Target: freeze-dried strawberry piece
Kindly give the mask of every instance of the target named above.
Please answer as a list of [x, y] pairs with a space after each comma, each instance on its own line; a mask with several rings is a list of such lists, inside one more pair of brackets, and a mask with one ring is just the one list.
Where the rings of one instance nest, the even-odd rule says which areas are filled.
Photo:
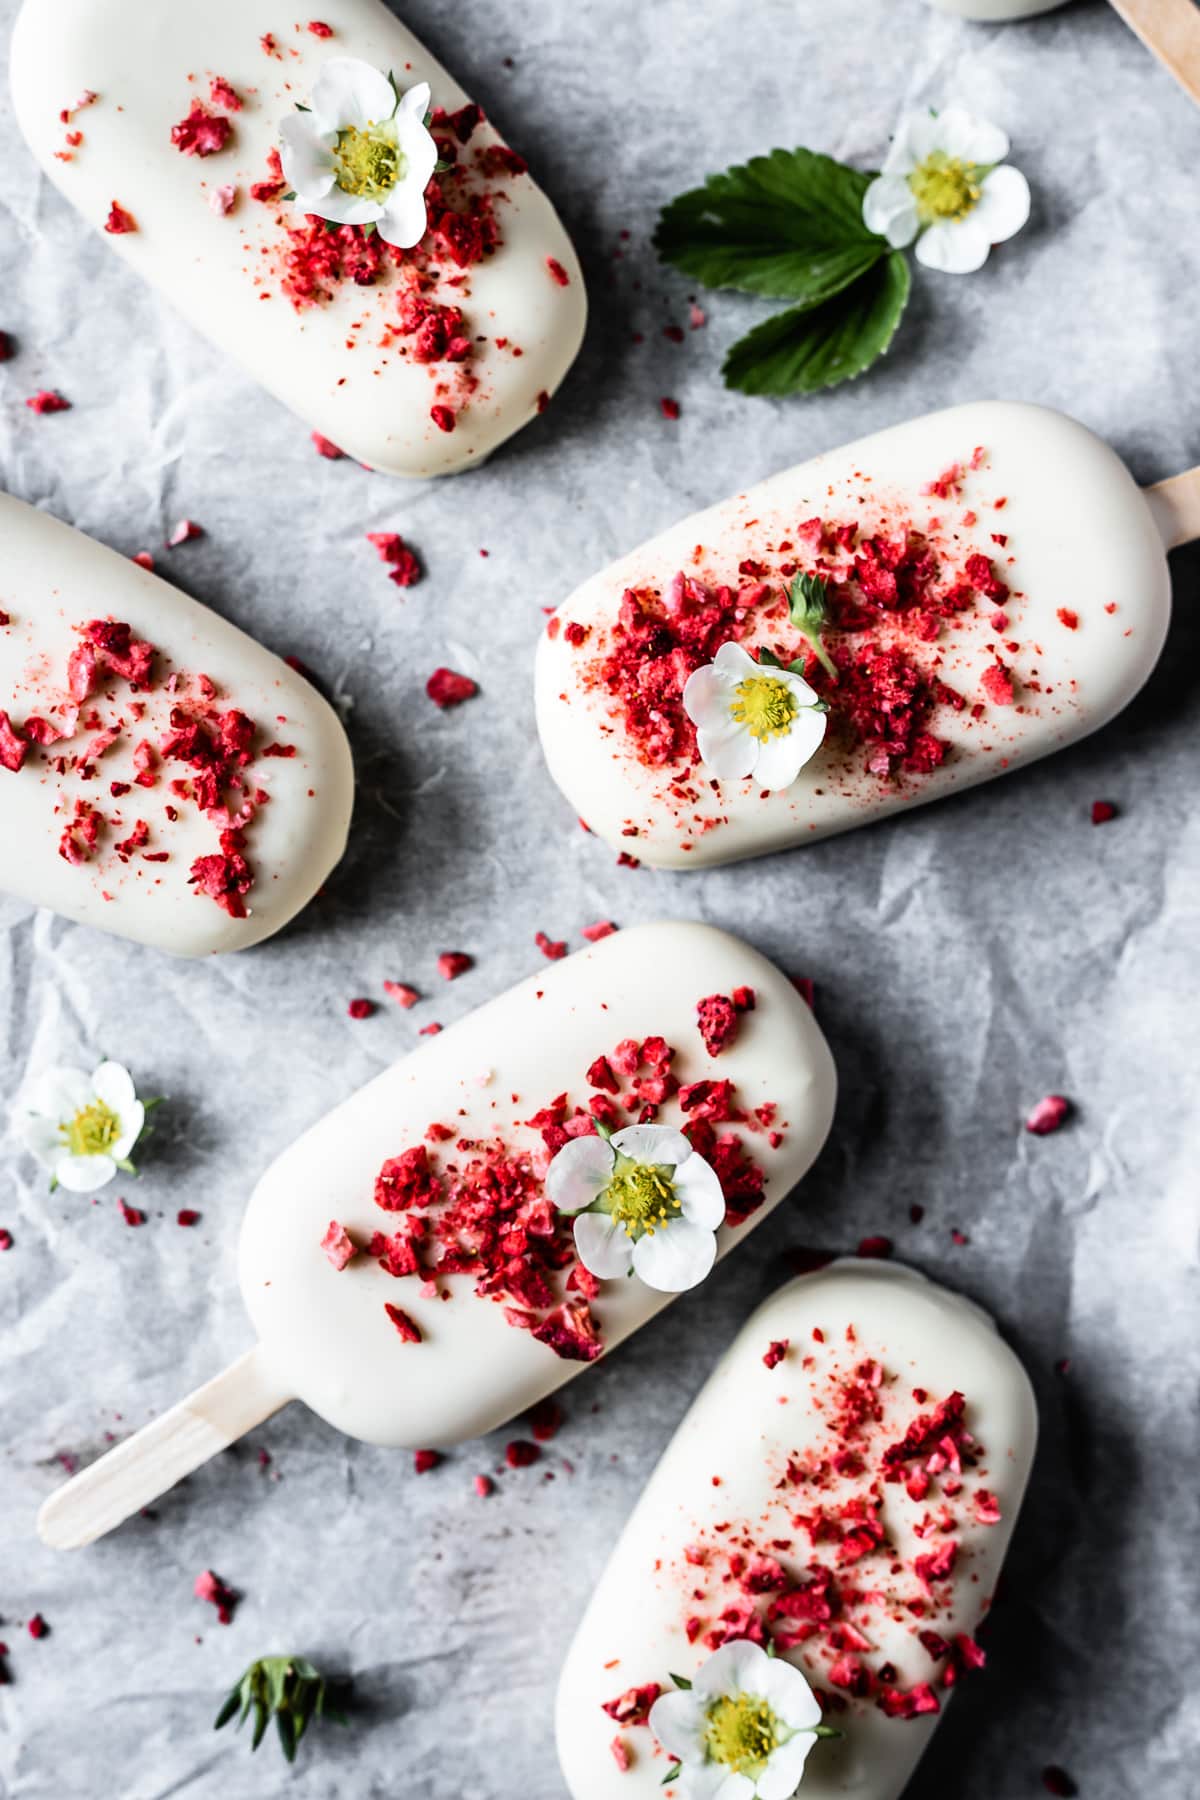
[[1109, 801], [1097, 800], [1092, 803], [1091, 810], [1091, 821], [1094, 826], [1109, 822], [1117, 816], [1117, 807]]
[[344, 1270], [356, 1252], [356, 1247], [343, 1226], [334, 1218], [329, 1224], [320, 1246], [333, 1268], [339, 1272]]
[[59, 856], [75, 867], [89, 860], [97, 847], [99, 826], [103, 822], [101, 816], [86, 801], [76, 800], [72, 819], [64, 828], [59, 841]]
[[117, 1204], [123, 1220], [126, 1225], [134, 1228], [139, 1227], [147, 1221], [145, 1212], [132, 1206], [123, 1198], [118, 1198]]
[[30, 747], [29, 742], [17, 734], [6, 711], [0, 708], [0, 767], [15, 773], [20, 771]]
[[549, 960], [559, 960], [567, 956], [568, 948], [566, 941], [551, 940], [544, 932], [539, 930], [535, 935], [535, 944]]
[[663, 397], [660, 401], [660, 409], [663, 417], [669, 421], [676, 421], [680, 418], [681, 410], [679, 402], [671, 397]]
[[36, 414], [41, 415], [57, 413], [70, 409], [71, 403], [56, 390], [40, 390], [25, 400], [25, 405]]
[[966, 1404], [965, 1396], [956, 1389], [931, 1412], [922, 1414], [908, 1427], [902, 1439], [888, 1446], [883, 1452], [882, 1463], [885, 1468], [897, 1468], [905, 1462], [926, 1456], [948, 1437], [956, 1444], [961, 1444], [965, 1435], [964, 1421]]
[[551, 256], [546, 258], [546, 266], [552, 278], [558, 286], [567, 287], [570, 279], [566, 270], [558, 259]]
[[384, 1310], [404, 1342], [418, 1344], [422, 1342], [422, 1335], [416, 1324], [404, 1310], [389, 1302], [384, 1302]]
[[397, 532], [368, 532], [367, 539], [375, 546], [382, 560], [390, 565], [389, 578], [399, 586], [407, 588], [417, 583], [421, 578], [422, 570], [417, 556]]
[[114, 199], [104, 226], [106, 233], [120, 235], [135, 232], [137, 227], [135, 218]]
[[609, 1747], [610, 1752], [620, 1772], [627, 1773], [633, 1765], [632, 1753], [619, 1733], [611, 1741]]
[[420, 1449], [414, 1452], [414, 1469], [417, 1474], [429, 1472], [439, 1466], [444, 1459], [441, 1453], [432, 1449]]
[[601, 1055], [587, 1069], [587, 1081], [593, 1087], [611, 1094], [617, 1094], [619, 1090], [619, 1083], [608, 1059]]
[[213, 104], [232, 112], [240, 111], [244, 102], [229, 82], [222, 77], [218, 76], [212, 78], [210, 85], [210, 99]]
[[223, 150], [234, 129], [228, 117], [211, 115], [197, 99], [193, 101], [187, 117], [171, 127], [171, 143], [184, 154], [205, 157]]
[[198, 1223], [201, 1216], [199, 1212], [190, 1208], [184, 1208], [177, 1211], [177, 1224], [182, 1227], [193, 1227]]
[[[249, 865], [240, 849], [241, 833], [237, 831], [226, 831], [221, 834], [222, 851], [197, 858], [191, 866], [189, 881], [198, 891], [216, 902], [232, 919], [244, 919], [247, 915], [245, 896], [253, 886], [253, 878]], [[229, 848], [225, 848], [226, 840], [230, 840]]]
[[494, 1481], [487, 1474], [477, 1474], [474, 1479], [474, 1488], [477, 1495], [482, 1498], [490, 1497], [495, 1491]]
[[614, 933], [619, 928], [613, 921], [599, 921], [593, 924], [581, 928], [581, 935], [589, 942], [597, 942]]
[[205, 535], [203, 529], [197, 522], [187, 518], [183, 518], [175, 525], [167, 539], [167, 547], [177, 547], [185, 542], [192, 541]]
[[385, 979], [382, 985], [386, 995], [405, 1009], [410, 1009], [419, 1001], [420, 995], [417, 990], [405, 983]]
[[49, 1635], [50, 1628], [48, 1624], [40, 1613], [35, 1613], [27, 1623], [27, 1629], [31, 1638], [38, 1640]]
[[919, 1579], [928, 1587], [932, 1588], [936, 1582], [949, 1579], [953, 1572], [957, 1557], [958, 1545], [952, 1538], [937, 1551], [914, 1558], [913, 1568]]
[[1002, 662], [996, 661], [985, 669], [980, 679], [980, 685], [987, 699], [994, 705], [1007, 707], [1015, 704], [1015, 690], [1010, 670]]
[[426, 682], [426, 694], [442, 710], [457, 706], [478, 693], [478, 686], [471, 678], [444, 667], [438, 667]]
[[1002, 1515], [999, 1503], [995, 1495], [990, 1490], [979, 1488], [974, 1495], [974, 1510], [976, 1519], [981, 1525], [992, 1526], [1000, 1524]]
[[787, 1355], [790, 1343], [789, 1339], [771, 1341], [762, 1359], [767, 1369], [774, 1369]]
[[356, 1021], [371, 1017], [375, 1010], [375, 1003], [366, 997], [357, 997], [350, 1000], [347, 1007], [348, 1016]]
[[926, 1714], [939, 1713], [940, 1703], [932, 1688], [927, 1684], [919, 1684], [907, 1690], [892, 1686], [882, 1686], [875, 1703], [890, 1719], [910, 1719]]
[[532, 1329], [532, 1337], [546, 1345], [564, 1360], [591, 1362], [602, 1354], [603, 1346], [599, 1339], [594, 1322], [586, 1305], [578, 1306], [565, 1303], [553, 1311], [538, 1325]]
[[739, 1019], [739, 1012], [732, 999], [719, 995], [713, 995], [700, 1000], [697, 1005], [698, 1025], [701, 1037], [710, 1056], [716, 1057], [733, 1042], [737, 1034]]
[[194, 1585], [195, 1597], [215, 1606], [220, 1624], [229, 1624], [240, 1596], [210, 1569], [202, 1572], [196, 1579]]
[[610, 1701], [601, 1703], [602, 1710], [617, 1723], [631, 1727], [647, 1725], [652, 1706], [664, 1691], [659, 1683], [651, 1682], [632, 1687]]
[[427, 1151], [423, 1145], [418, 1145], [385, 1162], [375, 1182], [374, 1199], [376, 1204], [384, 1211], [401, 1211], [429, 1206], [441, 1196], [442, 1188], [441, 1181], [429, 1162]]
[[1047, 1135], [1057, 1130], [1063, 1125], [1071, 1110], [1071, 1103], [1065, 1096], [1050, 1094], [1037, 1103], [1026, 1118], [1025, 1129], [1033, 1135]]
[[421, 1240], [420, 1235], [413, 1230], [411, 1222], [407, 1229], [403, 1227], [391, 1236], [378, 1232], [372, 1234], [366, 1253], [378, 1262], [382, 1271], [397, 1279], [423, 1272], [416, 1248]]
[[891, 1239], [882, 1235], [871, 1235], [860, 1240], [856, 1253], [860, 1257], [870, 1259], [887, 1259], [892, 1255], [894, 1246]]
[[311, 434], [311, 440], [317, 452], [320, 456], [329, 460], [339, 460], [344, 458], [345, 453], [334, 443], [322, 434], [314, 430]]
[[456, 979], [474, 967], [474, 957], [460, 951], [451, 952], [447, 951], [438, 956], [436, 965], [438, 974], [447, 981]]
[[444, 404], [437, 404], [430, 408], [430, 417], [439, 430], [448, 434], [454, 431], [456, 424], [456, 415], [454, 409]]
[[1079, 1793], [1079, 1789], [1075, 1781], [1065, 1769], [1057, 1765], [1048, 1765], [1041, 1772], [1042, 1783], [1048, 1793], [1062, 1800], [1073, 1800]]
[[549, 1442], [556, 1436], [563, 1423], [564, 1416], [560, 1406], [553, 1397], [549, 1396], [536, 1404], [529, 1413], [529, 1419], [532, 1436], [537, 1443]]
[[327, 39], [333, 36], [333, 28], [325, 22], [318, 20], [308, 22], [307, 29], [309, 33], [320, 39]]
[[541, 1452], [537, 1444], [524, 1440], [513, 1440], [508, 1443], [505, 1450], [505, 1458], [509, 1467], [515, 1469], [529, 1466], [540, 1460]]

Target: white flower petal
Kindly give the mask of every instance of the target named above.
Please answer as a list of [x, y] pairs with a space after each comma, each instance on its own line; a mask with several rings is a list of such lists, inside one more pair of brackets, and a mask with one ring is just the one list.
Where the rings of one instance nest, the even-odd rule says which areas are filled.
[[925, 111], [902, 114], [882, 164], [882, 175], [907, 175], [926, 152], [917, 149], [917, 142], [923, 144], [926, 140], [920, 134], [927, 129], [930, 115]]
[[922, 265], [941, 272], [960, 274], [976, 272], [986, 262], [991, 246], [986, 232], [980, 227], [974, 210], [961, 220], [940, 221], [924, 232], [917, 242], [916, 257]]
[[414, 118], [423, 125], [425, 115], [429, 111], [432, 94], [430, 83], [422, 82], [410, 87], [402, 96], [397, 113], [397, 120]]
[[379, 235], [390, 244], [403, 249], [415, 246], [424, 237], [427, 227], [427, 213], [424, 195], [424, 181], [419, 185], [409, 183], [407, 179], [389, 193], [378, 222]]
[[712, 1800], [754, 1800], [756, 1789], [754, 1781], [748, 1776], [732, 1772], [726, 1772], [720, 1784], [713, 1791]]
[[128, 1159], [142, 1131], [145, 1117], [145, 1108], [141, 1102], [136, 1100], [119, 1115], [120, 1130], [118, 1137], [112, 1145], [109, 1153], [114, 1161], [118, 1163]]
[[296, 112], [285, 117], [280, 124], [280, 156], [283, 173], [288, 184], [295, 192], [299, 201], [321, 199], [329, 192], [335, 181], [332, 154], [338, 135], [332, 130], [322, 131], [311, 114]]
[[556, 1154], [547, 1171], [544, 1184], [546, 1192], [557, 1208], [568, 1213], [578, 1212], [593, 1203], [609, 1181], [615, 1157], [608, 1143], [597, 1135], [589, 1134], [568, 1141]]
[[722, 671], [713, 663], [693, 671], [685, 684], [682, 699], [685, 710], [694, 724], [711, 729], [719, 729], [729, 723], [729, 708], [734, 696], [736, 681], [731, 671]]
[[769, 739], [762, 745], [754, 773], [755, 784], [772, 791], [782, 791], [794, 783], [802, 767], [816, 754], [824, 738], [829, 715], [814, 708], [807, 708], [798, 714], [786, 735]]
[[766, 1768], [758, 1777], [756, 1791], [759, 1800], [791, 1800], [801, 1782], [806, 1761], [817, 1740], [810, 1731], [779, 1747], [768, 1760]]
[[677, 1165], [672, 1180], [675, 1194], [682, 1206], [682, 1219], [714, 1232], [724, 1220], [726, 1204], [719, 1179], [711, 1166], [702, 1156], [694, 1152]]
[[761, 672], [760, 665], [742, 646], [733, 640], [729, 640], [718, 649], [712, 666], [722, 674], [732, 677], [737, 682]]
[[396, 95], [386, 75], [373, 66], [359, 59], [347, 57], [331, 57], [324, 62], [312, 90], [312, 109], [320, 126], [325, 129], [362, 128], [391, 118], [396, 108]]
[[977, 116], [961, 105], [952, 104], [941, 111], [936, 120], [934, 146], [944, 151], [948, 156], [979, 165], [988, 165], [1000, 162], [1008, 155], [1010, 146], [1007, 134], [999, 127]]
[[120, 1117], [133, 1107], [137, 1098], [133, 1080], [124, 1066], [112, 1061], [107, 1061], [98, 1066], [91, 1078], [92, 1093], [97, 1099]]
[[585, 1268], [599, 1279], [615, 1279], [626, 1275], [633, 1263], [633, 1244], [623, 1229], [611, 1215], [586, 1212], [575, 1217], [574, 1240], [578, 1255]]
[[736, 780], [752, 774], [760, 756], [760, 741], [735, 720], [736, 731], [697, 729], [697, 747], [702, 763], [719, 780]]
[[351, 195], [334, 185], [323, 198], [310, 201], [298, 196], [297, 204], [301, 210], [343, 225], [360, 225], [378, 222], [382, 217], [384, 209], [381, 204], [366, 197]]
[[90, 1193], [108, 1184], [116, 1174], [116, 1165], [111, 1156], [103, 1155], [82, 1156], [64, 1155], [55, 1167], [54, 1173], [62, 1186], [73, 1192]]
[[613, 1148], [632, 1160], [652, 1165], [676, 1165], [693, 1155], [689, 1139], [675, 1128], [653, 1125], [631, 1125], [614, 1133], [611, 1142]]
[[739, 1639], [718, 1648], [695, 1675], [692, 1691], [708, 1701], [744, 1692], [765, 1697], [769, 1658], [762, 1647], [744, 1639]]
[[821, 1708], [803, 1672], [783, 1657], [767, 1658], [768, 1666], [765, 1677], [764, 1696], [776, 1714], [791, 1730], [805, 1729], [819, 1724], [822, 1717]]
[[993, 171], [984, 182], [981, 197], [971, 215], [976, 224], [984, 231], [990, 244], [997, 244], [1010, 238], [1018, 232], [1028, 220], [1031, 202], [1029, 185], [1024, 175], [1014, 167], [1007, 165]]
[[633, 1249], [633, 1266], [635, 1274], [648, 1286], [660, 1292], [678, 1293], [693, 1288], [706, 1278], [715, 1260], [716, 1240], [712, 1231], [683, 1219], [678, 1219], [636, 1240]]
[[885, 174], [875, 179], [868, 187], [863, 198], [863, 220], [868, 230], [884, 236], [893, 248], [904, 248], [913, 241], [919, 229], [919, 220], [915, 198], [905, 176]]
[[67, 1122], [91, 1103], [93, 1095], [90, 1077], [82, 1071], [64, 1067], [45, 1071], [34, 1085], [30, 1102], [32, 1111], [49, 1117], [57, 1123]]
[[704, 1756], [705, 1703], [693, 1690], [670, 1690], [656, 1698], [649, 1714], [649, 1727], [666, 1754], [684, 1762]]
[[817, 692], [799, 672], [785, 669], [779, 672], [778, 678], [782, 685], [788, 689], [799, 706], [807, 709], [812, 707], [818, 702], [820, 697]]
[[678, 1793], [681, 1800], [714, 1800], [728, 1778], [728, 1770], [722, 1765], [706, 1761], [702, 1763], [685, 1764], [678, 1780]]
[[25, 1148], [45, 1167], [53, 1170], [65, 1153], [58, 1122], [42, 1115], [32, 1115], [20, 1121], [20, 1135]]

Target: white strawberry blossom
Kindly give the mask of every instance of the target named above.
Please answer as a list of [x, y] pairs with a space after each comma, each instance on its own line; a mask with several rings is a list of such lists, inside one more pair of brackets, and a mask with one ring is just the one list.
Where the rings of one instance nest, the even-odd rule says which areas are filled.
[[747, 1640], [738, 1640], [719, 1647], [694, 1677], [690, 1688], [662, 1694], [649, 1712], [649, 1727], [679, 1769], [672, 1783], [681, 1800], [790, 1800], [801, 1784], [808, 1756], [821, 1731], [821, 1709], [802, 1671]]
[[916, 241], [916, 257], [923, 265], [942, 272], [970, 273], [984, 266], [992, 246], [1011, 238], [1026, 223], [1030, 210], [1030, 191], [1025, 176], [1005, 162], [1010, 146], [1006, 132], [956, 104], [939, 112], [917, 111], [903, 116], [879, 176], [866, 188], [862, 213], [868, 229], [887, 238], [892, 247], [903, 248]]
[[802, 768], [819, 750], [827, 728], [827, 714], [814, 689], [796, 670], [756, 661], [736, 642], [723, 643], [712, 662], [692, 672], [683, 691], [683, 705], [696, 728], [700, 760], [717, 778], [730, 780], [752, 776], [759, 787], [775, 791], [792, 786]]
[[90, 1193], [108, 1184], [120, 1170], [132, 1174], [131, 1154], [144, 1127], [146, 1106], [137, 1097], [130, 1073], [117, 1062], [104, 1061], [90, 1074], [66, 1066], [45, 1071], [33, 1088], [26, 1117], [19, 1123], [25, 1146], [50, 1173], [52, 1186], [60, 1185], [74, 1192]]

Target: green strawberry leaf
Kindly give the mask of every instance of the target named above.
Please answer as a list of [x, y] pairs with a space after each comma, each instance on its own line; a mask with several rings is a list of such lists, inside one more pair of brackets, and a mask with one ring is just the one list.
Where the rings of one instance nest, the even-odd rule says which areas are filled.
[[894, 250], [848, 289], [818, 303], [790, 308], [768, 319], [732, 345], [722, 368], [726, 386], [749, 394], [774, 395], [816, 392], [857, 376], [888, 349], [907, 302], [912, 279], [904, 254]]
[[874, 175], [847, 167], [827, 156], [800, 148], [790, 151], [778, 149], [708, 178], [703, 186], [675, 198], [661, 212], [654, 240], [660, 258], [710, 287], [729, 287], [813, 305], [852, 284], [887, 253], [886, 240], [867, 230], [862, 217], [863, 195]]

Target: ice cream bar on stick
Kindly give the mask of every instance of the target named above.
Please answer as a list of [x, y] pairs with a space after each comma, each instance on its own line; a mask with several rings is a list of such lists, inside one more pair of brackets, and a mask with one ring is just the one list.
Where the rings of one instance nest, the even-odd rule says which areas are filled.
[[727, 862], [810, 841], [958, 791], [1069, 744], [1113, 718], [1144, 683], [1162, 650], [1171, 611], [1167, 549], [1200, 535], [1200, 468], [1143, 491], [1108, 445], [1073, 420], [1041, 406], [985, 401], [926, 416], [819, 456], [683, 521], [586, 582], [547, 623], [536, 662], [537, 717], [548, 768], [578, 816], [606, 842], [643, 863], [682, 868]]
[[339, 1430], [377, 1444], [415, 1448], [449, 1445], [487, 1432], [529, 1408], [650, 1319], [765, 1217], [809, 1169], [831, 1126], [836, 1084], [830, 1050], [793, 982], [743, 942], [707, 926], [669, 922], [607, 934], [438, 1034], [331, 1112], [277, 1159], [251, 1197], [240, 1241], [240, 1284], [259, 1344], [222, 1376], [73, 1479], [44, 1504], [38, 1526], [47, 1544], [72, 1548], [101, 1536], [290, 1398], [299, 1398]]
[[587, 311], [581, 269], [563, 226], [523, 163], [445, 70], [379, 0], [338, 0], [326, 19], [295, 22], [261, 0], [208, 0], [201, 6], [162, 5], [161, 0], [25, 0], [13, 36], [10, 82], [19, 125], [44, 171], [113, 249], [315, 431], [323, 455], [346, 453], [375, 470], [410, 478], [447, 474], [477, 463], [546, 407], [579, 349]]
[[790, 1283], [752, 1315], [695, 1401], [642, 1495], [602, 1576], [563, 1667], [557, 1702], [558, 1753], [572, 1800], [693, 1800], [722, 1791], [783, 1797], [798, 1788], [805, 1800], [898, 1800], [958, 1684], [983, 1680], [987, 1651], [975, 1635], [988, 1611], [1033, 1462], [1038, 1422], [1029, 1380], [987, 1316], [974, 1305], [896, 1265], [847, 1259]]
[[[1110, 0], [1113, 7], [1194, 101], [1200, 102], [1200, 15], [1193, 0]], [[980, 22], [999, 22], [1023, 19], [1057, 9], [1064, 0], [930, 0], [937, 9]]]
[[39, 510], [0, 494], [0, 536], [4, 553], [0, 608], [0, 890], [83, 923], [187, 957], [246, 948], [280, 929], [311, 900], [344, 852], [355, 785], [349, 745], [337, 716], [304, 675], [168, 582]]

